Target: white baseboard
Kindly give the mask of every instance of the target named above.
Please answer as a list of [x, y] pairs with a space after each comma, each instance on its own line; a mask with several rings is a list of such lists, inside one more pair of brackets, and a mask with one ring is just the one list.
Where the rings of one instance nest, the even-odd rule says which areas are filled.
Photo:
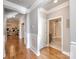
[[32, 49], [30, 47], [30, 49], [35, 55], [40, 56], [40, 52], [36, 52]]
[[56, 49], [60, 51], [62, 50], [60, 49], [55, 47], [55, 46], [50, 45], [48, 46]]
[[63, 51], [62, 53], [68, 56], [70, 56], [70, 53]]
[[76, 42], [70, 42], [71, 46], [70, 44], [70, 59], [76, 59]]

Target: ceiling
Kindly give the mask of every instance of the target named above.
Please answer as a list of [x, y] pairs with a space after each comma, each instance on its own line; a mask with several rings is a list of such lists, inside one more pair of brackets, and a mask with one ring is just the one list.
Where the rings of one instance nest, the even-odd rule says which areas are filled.
[[7, 14], [8, 15], [10, 13], [17, 12], [15, 11], [10, 9], [4, 8], [4, 14], [6, 15]]
[[[7, 0], [9, 1], [17, 4], [24, 7], [29, 8], [31, 7], [36, 0]], [[52, 0], [46, 4], [41, 7], [43, 7], [47, 10], [52, 9], [50, 8], [56, 7], [56, 6], [65, 2], [69, 0], [58, 0], [58, 2], [57, 3], [53, 3], [54, 0]], [[45, 0], [45, 1], [46, 1], [47, 0]], [[43, 3], [42, 2], [42, 4], [43, 4]]]
[[15, 11], [10, 9], [4, 8], [4, 11], [8, 13], [9, 12], [13, 12]]
[[33, 5], [32, 4], [37, 0], [6, 0], [12, 2], [24, 7], [29, 8]]
[[58, 0], [58, 2], [56, 3], [53, 2], [53, 0], [51, 1], [47, 4], [43, 6], [46, 10], [50, 10], [50, 9], [55, 7], [67, 1], [70, 1], [68, 0]]

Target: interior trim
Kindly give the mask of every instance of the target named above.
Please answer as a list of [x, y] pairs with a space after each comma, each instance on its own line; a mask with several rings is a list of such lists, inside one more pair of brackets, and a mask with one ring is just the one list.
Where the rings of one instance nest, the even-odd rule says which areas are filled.
[[56, 11], [65, 7], [69, 6], [69, 1], [68, 1], [66, 2], [65, 2], [49, 10], [48, 13], [49, 14]]
[[75, 59], [76, 57], [76, 42], [72, 42], [74, 41], [70, 42], [70, 59]]
[[71, 45], [76, 45], [76, 42], [70, 42]]
[[2, 1], [4, 1], [3, 6], [4, 4], [4, 8], [6, 8], [17, 11], [20, 13], [24, 14], [29, 13], [29, 9], [26, 8], [14, 3], [4, 0]]
[[[40, 4], [46, 2], [43, 0], [36, 0], [30, 8], [30, 12]], [[48, 0], [45, 1], [48, 2]]]
[[29, 49], [33, 52], [34, 52], [35, 55], [39, 56], [40, 54], [40, 53], [35, 51], [31, 48]]
[[[31, 5], [30, 9], [28, 9], [24, 7], [17, 4], [13, 3], [9, 1], [4, 0], [4, 4], [3, 2], [4, 8], [6, 8], [17, 11], [23, 14], [29, 13], [41, 3], [42, 3], [42, 2], [38, 0], [34, 2], [32, 6]], [[57, 6], [56, 7], [49, 10], [48, 11], [43, 8], [45, 13], [47, 14], [51, 14], [50, 13], [58, 10], [65, 7], [69, 6], [69, 1], [67, 1]], [[19, 10], [19, 8], [20, 8], [20, 9]]]

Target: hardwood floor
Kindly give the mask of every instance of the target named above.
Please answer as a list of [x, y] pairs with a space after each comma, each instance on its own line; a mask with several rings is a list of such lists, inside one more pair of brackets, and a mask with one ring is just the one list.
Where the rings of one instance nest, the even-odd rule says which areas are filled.
[[[14, 39], [14, 37], [12, 38], [11, 39], [7, 41], [6, 46], [8, 50], [5, 51], [9, 51], [9, 52], [6, 53], [6, 55], [5, 59], [69, 59], [69, 57], [63, 54], [59, 51], [55, 49], [50, 47], [46, 47], [42, 49], [41, 48], [41, 52], [40, 56], [36, 56], [30, 49], [26, 49], [26, 48], [22, 43], [21, 41], [19, 45], [16, 44], [18, 43], [14, 43], [17, 41], [12, 39]], [[14, 51], [15, 51], [13, 55], [11, 55], [10, 55], [11, 50], [10, 52], [10, 47], [12, 46], [12, 43], [14, 47]], [[15, 46], [18, 47], [16, 51], [15, 49]], [[12, 54], [14, 52], [11, 53]]]
[[[70, 58], [59, 51], [55, 49], [50, 47], [45, 47], [47, 48], [43, 48], [41, 51], [41, 55], [40, 58], [43, 54], [44, 59], [68, 59]], [[43, 59], [43, 58], [42, 57], [42, 59]]]

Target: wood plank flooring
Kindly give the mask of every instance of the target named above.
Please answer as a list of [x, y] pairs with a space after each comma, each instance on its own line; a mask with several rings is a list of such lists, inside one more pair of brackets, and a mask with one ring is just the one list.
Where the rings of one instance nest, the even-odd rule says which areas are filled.
[[[6, 56], [5, 59], [69, 59], [69, 57], [63, 54], [59, 51], [55, 49], [50, 47], [46, 47], [42, 49], [41, 48], [41, 52], [40, 56], [36, 56], [30, 49], [26, 49], [26, 48], [22, 43], [21, 41], [19, 46], [15, 43], [16, 39], [14, 42], [12, 37], [11, 39], [7, 41], [6, 46], [7, 47], [9, 48], [7, 49], [9, 49], [12, 43], [15, 47], [16, 46], [20, 47], [16, 49], [19, 51], [15, 51], [15, 55], [13, 56], [9, 56], [11, 55], [7, 53], [6, 52]], [[11, 52], [9, 51], [11, 50], [5, 50], [10, 52], [9, 53]]]

